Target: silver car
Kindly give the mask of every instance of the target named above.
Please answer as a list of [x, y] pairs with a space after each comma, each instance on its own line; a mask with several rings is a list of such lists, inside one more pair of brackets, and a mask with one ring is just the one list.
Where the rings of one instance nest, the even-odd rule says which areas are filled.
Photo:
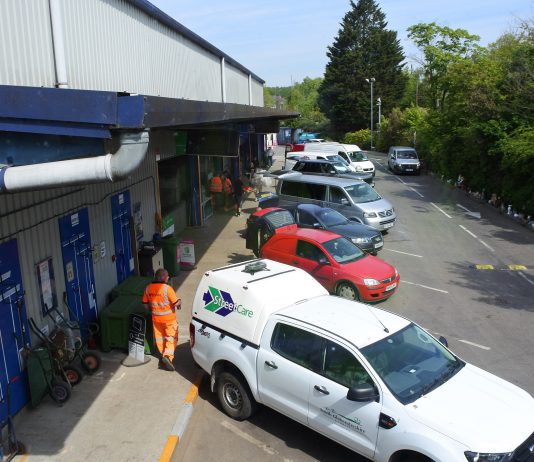
[[409, 173], [419, 175], [421, 170], [421, 163], [416, 151], [413, 147], [401, 146], [391, 146], [388, 152], [388, 168], [394, 173]]
[[338, 211], [348, 218], [368, 225], [380, 231], [386, 231], [395, 225], [396, 215], [393, 206], [386, 200], [382, 198], [376, 190], [363, 181], [334, 177], [328, 177], [291, 173], [278, 177], [277, 192], [280, 206], [291, 205], [298, 203], [312, 203], [330, 207]]

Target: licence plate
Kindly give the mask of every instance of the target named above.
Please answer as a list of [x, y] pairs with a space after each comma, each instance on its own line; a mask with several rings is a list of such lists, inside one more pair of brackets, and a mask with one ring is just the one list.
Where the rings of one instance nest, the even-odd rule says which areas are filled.
[[406, 168], [408, 169], [405, 169], [405, 171], [410, 172], [414, 170], [410, 168]]
[[387, 286], [386, 286], [385, 290], [386, 292], [391, 290], [395, 288], [396, 288], [397, 284], [396, 282], [391, 284]]
[[391, 223], [386, 223], [382, 226], [385, 228], [389, 228], [393, 227], [394, 223], [393, 222]]
[[374, 244], [374, 248], [376, 249], [381, 247], [383, 246], [383, 242], [378, 243]]

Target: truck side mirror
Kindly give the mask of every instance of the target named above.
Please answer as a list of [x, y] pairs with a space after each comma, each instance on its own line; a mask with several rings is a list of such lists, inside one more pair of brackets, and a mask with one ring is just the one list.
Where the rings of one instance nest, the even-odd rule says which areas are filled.
[[377, 400], [379, 396], [374, 386], [370, 384], [366, 383], [361, 383], [351, 387], [350, 387], [347, 393], [347, 398], [349, 401], [364, 402], [368, 402]]

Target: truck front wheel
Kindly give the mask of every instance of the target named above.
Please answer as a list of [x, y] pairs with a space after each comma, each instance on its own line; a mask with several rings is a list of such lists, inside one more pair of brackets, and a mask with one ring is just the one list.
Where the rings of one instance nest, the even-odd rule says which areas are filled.
[[232, 418], [239, 421], [249, 418], [255, 410], [257, 405], [246, 384], [243, 384], [241, 380], [229, 372], [222, 372], [217, 380], [217, 394], [223, 410]]

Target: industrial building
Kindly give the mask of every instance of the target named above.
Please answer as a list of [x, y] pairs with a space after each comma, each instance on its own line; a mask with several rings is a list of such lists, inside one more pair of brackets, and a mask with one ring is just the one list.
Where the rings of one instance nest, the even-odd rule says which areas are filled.
[[29, 402], [23, 351], [37, 342], [27, 325], [31, 317], [45, 334], [53, 328], [52, 308], [71, 313], [85, 325], [98, 319], [99, 311], [106, 305], [111, 289], [138, 270], [137, 253], [142, 242], [151, 240], [155, 234], [177, 234], [187, 226], [209, 224], [212, 209], [207, 188], [211, 175], [227, 169], [235, 176], [243, 172], [246, 165], [264, 151], [265, 133], [278, 133], [278, 121], [297, 114], [263, 107], [264, 80], [145, 0], [2, 0], [0, 7], [0, 302], [0, 399], [4, 399], [9, 382], [12, 414]]

